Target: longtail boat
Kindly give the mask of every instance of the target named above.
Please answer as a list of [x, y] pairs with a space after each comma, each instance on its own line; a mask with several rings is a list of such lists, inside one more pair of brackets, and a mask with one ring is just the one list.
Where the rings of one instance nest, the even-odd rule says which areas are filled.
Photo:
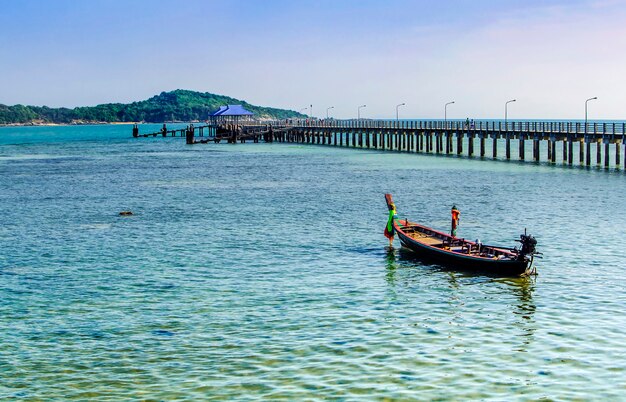
[[[483, 243], [470, 241], [447, 234], [405, 219], [393, 218], [393, 228], [403, 246], [411, 250], [420, 258], [440, 263], [449, 267], [486, 273], [496, 275], [516, 276], [534, 274], [536, 273], [533, 266], [534, 257], [539, 254], [536, 250], [537, 241], [534, 237], [525, 233], [517, 241], [521, 243], [520, 248], [513, 248], [483, 245]], [[385, 194], [386, 201], [390, 211], [395, 210], [391, 194]]]

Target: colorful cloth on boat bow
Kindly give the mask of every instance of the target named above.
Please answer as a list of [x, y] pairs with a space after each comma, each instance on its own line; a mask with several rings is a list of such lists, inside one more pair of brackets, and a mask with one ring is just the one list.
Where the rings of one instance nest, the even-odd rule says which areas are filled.
[[389, 216], [387, 224], [384, 231], [384, 235], [389, 239], [393, 239], [395, 234], [395, 231], [393, 226], [393, 222], [397, 217], [397, 212], [394, 204], [391, 204], [391, 208], [389, 210]]

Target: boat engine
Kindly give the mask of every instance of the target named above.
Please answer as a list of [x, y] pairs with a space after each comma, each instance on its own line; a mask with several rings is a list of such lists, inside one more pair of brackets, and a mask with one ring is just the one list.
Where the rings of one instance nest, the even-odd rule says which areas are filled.
[[537, 240], [531, 235], [524, 234], [520, 235], [520, 240], [518, 240], [521, 244], [521, 248], [519, 252], [522, 256], [532, 255], [536, 254], [536, 250]]

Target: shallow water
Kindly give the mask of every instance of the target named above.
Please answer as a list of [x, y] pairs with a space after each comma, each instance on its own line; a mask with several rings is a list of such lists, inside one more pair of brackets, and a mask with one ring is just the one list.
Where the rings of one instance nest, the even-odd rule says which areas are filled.
[[[626, 398], [626, 355], [623, 237], [626, 176], [623, 172], [506, 162], [286, 144], [213, 144], [186, 146], [181, 138], [130, 138], [130, 126], [0, 128], [0, 357], [0, 397], [24, 399], [286, 399], [362, 399], [613, 400]], [[446, 231], [452, 203], [461, 209], [460, 236], [509, 246], [526, 227], [537, 239], [545, 258], [539, 261], [537, 279], [493, 278], [425, 265], [404, 250], [387, 251], [382, 233], [386, 220], [385, 192], [393, 193], [400, 215]], [[122, 210], [133, 210], [134, 217], [117, 216]]]

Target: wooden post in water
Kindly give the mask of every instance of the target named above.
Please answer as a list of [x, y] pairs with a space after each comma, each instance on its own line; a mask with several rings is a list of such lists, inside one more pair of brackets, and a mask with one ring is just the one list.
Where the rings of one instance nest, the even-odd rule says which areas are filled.
[[586, 166], [590, 166], [591, 158], [591, 142], [589, 137], [585, 135], [586, 149], [586, 163], [585, 161]]
[[534, 138], [535, 152], [535, 161], [538, 162], [540, 161], [540, 138], [539, 138], [536, 133]]
[[457, 138], [457, 155], [461, 155], [463, 151], [463, 136], [462, 132], [458, 132], [457, 130], [456, 134]]
[[194, 132], [193, 128], [189, 127], [188, 127], [186, 131], [186, 144], [194, 144], [195, 141], [194, 136]]
[[619, 168], [620, 166], [620, 145], [619, 141], [616, 140], [615, 143], [615, 164], [616, 168]]
[[[524, 133], [519, 132], [519, 159], [523, 161], [524, 159], [525, 161], [525, 142]], [[533, 153], [533, 158], [534, 156], [534, 151]]]
[[474, 141], [473, 134], [469, 132], [467, 132], [468, 144], [468, 156], [471, 157], [473, 156]]
[[601, 163], [601, 145], [600, 141], [596, 139], [595, 141], [596, 143], [596, 147], [597, 165], [600, 165]]
[[605, 135], [604, 140], [605, 149], [604, 154], [604, 166], [607, 170], [609, 168], [609, 164], [610, 152], [609, 153], [610, 140]]
[[567, 161], [567, 137], [564, 137], [563, 140], [563, 163], [566, 163]]

